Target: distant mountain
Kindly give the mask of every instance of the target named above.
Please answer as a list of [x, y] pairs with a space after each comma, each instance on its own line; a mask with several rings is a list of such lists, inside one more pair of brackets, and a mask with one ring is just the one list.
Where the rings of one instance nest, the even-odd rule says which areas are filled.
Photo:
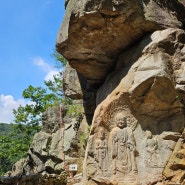
[[6, 135], [13, 130], [13, 124], [0, 123], [0, 135]]

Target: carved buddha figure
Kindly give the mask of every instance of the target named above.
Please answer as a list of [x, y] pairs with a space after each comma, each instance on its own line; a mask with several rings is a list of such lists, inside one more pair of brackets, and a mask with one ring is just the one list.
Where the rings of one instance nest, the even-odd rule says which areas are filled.
[[98, 135], [98, 137], [95, 141], [95, 146], [96, 152], [95, 159], [98, 164], [97, 165], [98, 169], [97, 170], [98, 175], [101, 176], [106, 176], [108, 161], [107, 159], [108, 155], [107, 145], [107, 141], [105, 137], [105, 133], [103, 128], [101, 127], [100, 127]]
[[157, 145], [157, 140], [155, 139], [150, 131], [146, 131], [146, 137], [147, 135], [146, 144], [148, 155], [146, 158], [146, 162], [148, 166], [153, 167], [157, 167], [159, 162], [159, 158], [157, 153], [158, 143]]
[[121, 113], [117, 113], [117, 114], [115, 117], [116, 127], [112, 129], [111, 133], [112, 151], [113, 168], [113, 172], [114, 174], [119, 176], [119, 174], [129, 174], [132, 172], [137, 172], [137, 170], [134, 153], [135, 149], [135, 141], [133, 133], [131, 129], [132, 128], [127, 127], [127, 121], [125, 116]]

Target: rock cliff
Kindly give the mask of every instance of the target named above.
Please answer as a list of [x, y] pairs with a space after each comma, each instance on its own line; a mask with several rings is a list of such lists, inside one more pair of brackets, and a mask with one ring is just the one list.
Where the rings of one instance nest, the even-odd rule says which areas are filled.
[[103, 82], [106, 76], [115, 66], [118, 57], [125, 48], [135, 43], [137, 40], [142, 38], [147, 33], [152, 32], [159, 29], [163, 29], [168, 27], [183, 28], [185, 21], [184, 15], [185, 11], [183, 4], [176, 0], [175, 1], [153, 0], [140, 0], [136, 1], [132, 0], [106, 0], [108, 1], [100, 0], [70, 0], [67, 7], [66, 14], [57, 39], [57, 48], [68, 60], [71, 66], [84, 76], [90, 84], [99, 84]]
[[[185, 116], [185, 19], [185, 5], [184, 1], [173, 0], [129, 0], [70, 0], [66, 2], [66, 14], [58, 35], [56, 47], [58, 51], [68, 59], [70, 66], [74, 68], [81, 76], [84, 82], [82, 88], [85, 112], [89, 114], [93, 114], [92, 124], [84, 161], [83, 172], [83, 179], [81, 184], [86, 185], [176, 185], [185, 184], [185, 165], [184, 161], [185, 157], [185, 136], [184, 132]], [[88, 106], [92, 109], [88, 112]]]

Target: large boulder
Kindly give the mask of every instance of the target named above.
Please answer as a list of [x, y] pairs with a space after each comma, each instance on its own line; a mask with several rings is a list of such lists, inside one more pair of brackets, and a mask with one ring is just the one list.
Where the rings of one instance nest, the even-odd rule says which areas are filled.
[[44, 113], [43, 111], [42, 118], [42, 131], [46, 133], [55, 133], [58, 129], [59, 131], [60, 126], [60, 122], [62, 118], [60, 117], [62, 116], [61, 112], [60, 107], [56, 106], [54, 107], [49, 107]]
[[[91, 124], [96, 104], [96, 93], [99, 87], [104, 81], [108, 74], [114, 71], [118, 58], [122, 52], [136, 43], [148, 34], [157, 30], [160, 30], [168, 28], [184, 28], [185, 24], [185, 4], [184, 0], [137, 0], [139, 1], [131, 0], [66, 0], [66, 11], [64, 19], [58, 34], [56, 46], [58, 52], [62, 54], [69, 62], [70, 66], [76, 70], [86, 81], [86, 85], [82, 86], [85, 113], [88, 118], [88, 123]], [[107, 88], [107, 92], [111, 89]]]
[[77, 72], [84, 76], [90, 84], [99, 84], [103, 82], [106, 76], [115, 66], [118, 57], [123, 50], [136, 42], [148, 33], [157, 30], [169, 27], [178, 28], [183, 28], [185, 21], [185, 8], [181, 1], [177, 0], [170, 0], [166, 1], [162, 0], [117, 0], [70, 0], [68, 3], [64, 20], [59, 32], [56, 45], [59, 52], [66, 57], [70, 65], [77, 70]]

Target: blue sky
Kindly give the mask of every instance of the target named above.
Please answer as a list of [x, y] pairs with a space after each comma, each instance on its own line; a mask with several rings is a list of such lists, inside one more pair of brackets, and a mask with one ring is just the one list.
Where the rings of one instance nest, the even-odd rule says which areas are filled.
[[8, 123], [13, 121], [13, 117], [12, 112], [13, 108], [17, 108], [19, 104], [25, 105], [26, 101], [22, 97], [22, 91], [30, 85], [36, 86], [43, 86], [43, 82], [48, 79], [57, 72], [56, 68], [54, 67], [55, 61], [51, 56], [52, 52], [55, 47], [56, 38], [64, 15], [64, 0], [1, 0], [0, 3], [0, 67], [1, 71], [0, 84], [0, 122], [6, 122]]

